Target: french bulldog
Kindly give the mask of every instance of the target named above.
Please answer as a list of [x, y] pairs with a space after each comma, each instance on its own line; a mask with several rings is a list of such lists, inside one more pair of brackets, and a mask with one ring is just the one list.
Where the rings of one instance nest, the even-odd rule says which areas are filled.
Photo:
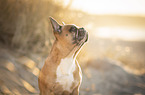
[[71, 24], [61, 25], [55, 20], [51, 17], [50, 16], [50, 21], [52, 26], [54, 35], [56, 39], [55, 40], [50, 53], [48, 57], [46, 58], [45, 63], [40, 72], [38, 80], [40, 92], [40, 95], [79, 95], [79, 88], [82, 81], [82, 74], [81, 69], [77, 61], [76, 62], [76, 57], [84, 43], [86, 43], [88, 39], [88, 33], [84, 28], [80, 28], [75, 25]]

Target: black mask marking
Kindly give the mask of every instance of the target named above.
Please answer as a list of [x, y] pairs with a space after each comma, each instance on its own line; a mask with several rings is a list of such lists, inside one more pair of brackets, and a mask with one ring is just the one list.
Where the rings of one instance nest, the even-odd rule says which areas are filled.
[[78, 29], [74, 26], [72, 26], [69, 30], [69, 32], [76, 32], [77, 30]]

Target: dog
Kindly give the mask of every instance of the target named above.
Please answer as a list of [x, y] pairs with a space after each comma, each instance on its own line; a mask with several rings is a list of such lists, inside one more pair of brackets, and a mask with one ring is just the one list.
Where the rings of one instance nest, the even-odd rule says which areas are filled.
[[49, 56], [46, 58], [45, 63], [40, 72], [38, 80], [40, 92], [40, 95], [79, 95], [79, 89], [82, 79], [82, 74], [81, 69], [77, 61], [76, 62], [76, 57], [84, 43], [86, 43], [88, 39], [88, 33], [84, 28], [80, 28], [75, 25], [61, 25], [55, 20], [51, 17], [50, 16], [50, 21], [52, 26], [54, 35], [56, 39], [54, 42], [54, 43], [50, 52]]

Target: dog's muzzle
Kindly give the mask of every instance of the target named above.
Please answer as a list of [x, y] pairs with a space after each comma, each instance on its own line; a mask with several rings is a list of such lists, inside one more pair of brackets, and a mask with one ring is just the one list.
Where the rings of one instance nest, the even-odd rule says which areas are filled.
[[78, 39], [80, 42], [83, 38], [84, 40], [84, 37], [87, 37], [86, 42], [88, 38], [88, 34], [84, 28], [79, 28], [76, 34], [78, 35]]
[[84, 36], [86, 38], [85, 43], [88, 39], [88, 34], [84, 28], [79, 28], [76, 33], [76, 37], [78, 41], [80, 41], [84, 39]]

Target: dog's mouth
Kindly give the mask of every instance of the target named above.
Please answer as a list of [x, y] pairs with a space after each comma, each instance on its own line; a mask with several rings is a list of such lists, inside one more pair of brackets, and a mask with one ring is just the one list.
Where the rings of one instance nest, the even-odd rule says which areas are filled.
[[76, 30], [78, 31], [75, 32], [74, 38], [75, 42], [73, 42], [79, 44], [80, 42], [84, 43], [87, 42], [88, 38], [88, 34], [84, 28], [80, 28]]

